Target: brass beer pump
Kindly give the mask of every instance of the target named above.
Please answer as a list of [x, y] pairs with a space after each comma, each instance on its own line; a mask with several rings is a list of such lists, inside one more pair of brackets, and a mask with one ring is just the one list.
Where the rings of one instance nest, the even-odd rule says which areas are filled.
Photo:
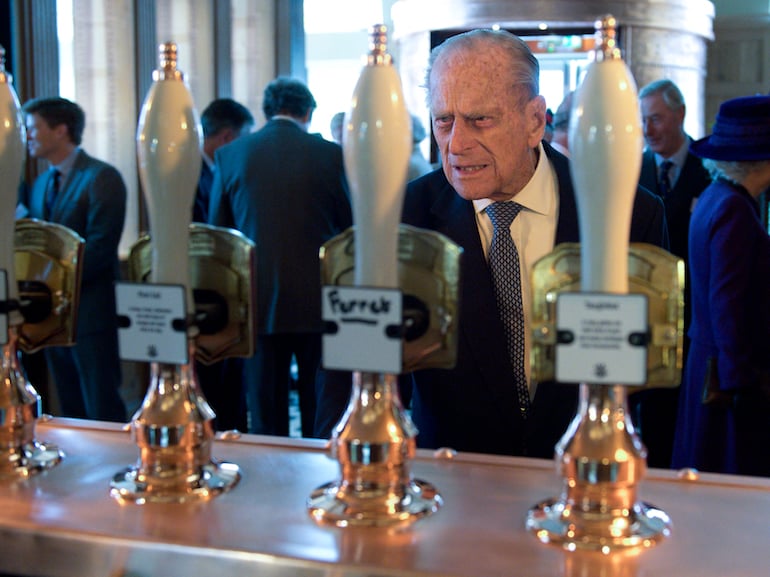
[[[343, 527], [355, 526], [401, 528], [436, 511], [443, 501], [433, 484], [413, 477], [408, 466], [415, 453], [417, 430], [402, 405], [397, 388], [398, 373], [426, 367], [445, 367], [454, 365], [456, 346], [457, 294], [460, 248], [440, 235], [399, 224], [411, 141], [411, 123], [404, 102], [400, 80], [387, 50], [386, 27], [377, 24], [371, 31], [370, 51], [355, 90], [343, 133], [344, 162], [352, 194], [354, 227], [327, 242], [321, 249], [322, 279], [326, 289], [352, 287], [399, 290], [403, 309], [394, 338], [401, 355], [398, 368], [387, 372], [364, 367], [367, 354], [379, 347], [371, 336], [354, 339], [346, 350], [342, 368], [353, 371], [351, 396], [346, 412], [335, 428], [330, 442], [332, 456], [339, 461], [340, 477], [314, 490], [306, 501], [310, 516], [319, 524]], [[330, 369], [328, 343], [332, 335], [324, 335], [324, 366]], [[329, 291], [324, 295], [324, 320], [329, 299]]]
[[[35, 438], [36, 421], [41, 417], [41, 398], [26, 378], [19, 359], [19, 351], [22, 347], [29, 352], [54, 344], [70, 344], [76, 309], [80, 257], [84, 241], [66, 227], [28, 220], [15, 223], [17, 192], [25, 157], [25, 129], [17, 95], [12, 85], [12, 79], [5, 69], [5, 49], [0, 45], [0, 337], [2, 355], [0, 370], [0, 479], [26, 478], [56, 466], [65, 455], [55, 445], [40, 443]], [[28, 306], [25, 313], [22, 308], [30, 295], [20, 293], [17, 277], [35, 285], [50, 298], [33, 310]], [[47, 274], [54, 281], [62, 281], [51, 291]]]
[[[571, 164], [579, 210], [581, 245], [562, 245], [537, 263], [533, 275], [533, 334], [533, 374], [537, 379], [559, 377], [559, 356], [577, 348], [579, 356], [573, 364], [590, 377], [581, 380], [578, 413], [556, 448], [556, 463], [565, 481], [561, 496], [541, 502], [528, 512], [527, 527], [541, 541], [572, 551], [579, 549], [605, 553], [650, 547], [670, 534], [672, 524], [666, 513], [637, 499], [637, 488], [646, 471], [646, 451], [631, 422], [627, 406], [628, 385], [675, 386], [680, 380], [682, 349], [683, 261], [654, 246], [627, 243], [631, 214], [641, 161], [642, 137], [636, 87], [616, 44], [616, 20], [609, 15], [596, 22], [597, 40], [596, 56], [575, 96], [570, 126]], [[628, 317], [641, 318], [642, 329], [633, 334], [604, 332], [599, 327], [625, 327]], [[622, 358], [620, 365], [633, 365], [641, 357], [636, 377], [615, 364], [626, 339], [637, 352]], [[598, 305], [619, 306], [624, 318], [600, 316]], [[573, 311], [580, 311], [571, 336], [562, 315], [574, 318]], [[622, 308], [640, 295], [645, 305], [636, 309]], [[603, 342], [604, 350], [597, 353], [592, 343]], [[620, 380], [612, 381], [615, 374], [623, 374]]]
[[196, 321], [193, 292], [190, 280], [190, 259], [181, 256], [190, 253], [190, 219], [178, 215], [190, 215], [201, 163], [200, 142], [202, 137], [199, 119], [183, 75], [177, 68], [176, 44], [172, 43], [160, 44], [160, 65], [153, 75], [153, 83], [143, 105], [137, 132], [137, 148], [141, 181], [148, 204], [151, 228], [150, 237], [139, 241], [129, 260], [137, 275], [148, 275], [150, 284], [184, 286], [186, 313], [185, 321], [188, 349], [187, 361], [183, 363], [152, 362], [149, 388], [141, 406], [131, 421], [131, 431], [140, 451], [139, 463], [115, 474], [111, 483], [111, 496], [120, 502], [162, 502], [177, 503], [209, 499], [234, 487], [241, 477], [238, 465], [214, 460], [211, 455], [215, 437], [213, 422], [215, 415], [198, 386], [194, 365], [197, 339], [201, 333]]

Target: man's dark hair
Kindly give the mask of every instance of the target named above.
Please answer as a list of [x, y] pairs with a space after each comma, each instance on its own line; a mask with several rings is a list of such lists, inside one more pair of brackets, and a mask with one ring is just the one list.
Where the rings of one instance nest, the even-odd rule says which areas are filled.
[[267, 120], [278, 114], [286, 115], [296, 118], [301, 118], [316, 108], [316, 102], [312, 94], [304, 83], [296, 79], [283, 77], [279, 77], [268, 84], [264, 91], [262, 108]]
[[204, 109], [201, 115], [201, 122], [204, 138], [216, 135], [223, 130], [229, 128], [239, 133], [245, 125], [254, 125], [254, 118], [248, 109], [241, 104], [229, 98], [221, 98], [213, 101]]
[[25, 103], [22, 107], [22, 111], [26, 114], [35, 114], [41, 117], [49, 127], [54, 128], [62, 124], [66, 125], [70, 139], [75, 145], [80, 145], [82, 140], [82, 136], [85, 126], [85, 114], [82, 108], [77, 104], [64, 98], [58, 97], [52, 97], [50, 98], [36, 98]]

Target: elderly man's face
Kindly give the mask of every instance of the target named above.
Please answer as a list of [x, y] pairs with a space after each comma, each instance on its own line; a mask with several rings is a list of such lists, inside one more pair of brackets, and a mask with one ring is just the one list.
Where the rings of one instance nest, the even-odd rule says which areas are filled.
[[442, 166], [448, 180], [462, 197], [469, 200], [488, 198], [495, 200], [508, 200], [522, 189], [530, 179], [537, 164], [536, 148], [543, 136], [545, 125], [545, 101], [540, 95], [528, 101], [524, 106], [520, 105], [520, 92], [511, 86], [509, 55], [497, 47], [492, 45], [482, 50], [457, 49], [441, 56], [434, 65], [430, 76], [431, 112], [435, 137], [442, 156]]
[[673, 110], [668, 107], [660, 93], [655, 93], [640, 99], [640, 105], [642, 116], [644, 135], [647, 146], [654, 152], [666, 158], [675, 154], [684, 143], [685, 137], [683, 126], [685, 109]]

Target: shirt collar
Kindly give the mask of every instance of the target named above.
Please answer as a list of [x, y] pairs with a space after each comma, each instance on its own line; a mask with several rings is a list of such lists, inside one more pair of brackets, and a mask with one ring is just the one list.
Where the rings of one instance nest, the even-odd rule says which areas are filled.
[[680, 168], [683, 166], [686, 160], [690, 144], [690, 138], [685, 135], [685, 140], [678, 150], [674, 154], [667, 158], [665, 158], [656, 153], [655, 156], [656, 165], [659, 169], [663, 161], [668, 160], [672, 162], [676, 168]]
[[[541, 214], [549, 214], [552, 209], [549, 197], [541, 192], [550, 185], [553, 178], [547, 158], [542, 144], [538, 144], [538, 162], [534, 174], [528, 182], [511, 200], [516, 202], [521, 205], [527, 210]], [[473, 201], [474, 208], [477, 213], [484, 211], [493, 201], [488, 198]]]
[[61, 174], [61, 181], [63, 182], [71, 171], [77, 157], [81, 149], [80, 147], [75, 147], [72, 151], [63, 161], [56, 165], [52, 165], [52, 167], [58, 170]]
[[307, 125], [296, 118], [291, 116], [287, 115], [276, 114], [269, 119], [270, 121], [277, 120], [287, 120], [292, 122], [302, 129], [303, 131], [307, 132]]

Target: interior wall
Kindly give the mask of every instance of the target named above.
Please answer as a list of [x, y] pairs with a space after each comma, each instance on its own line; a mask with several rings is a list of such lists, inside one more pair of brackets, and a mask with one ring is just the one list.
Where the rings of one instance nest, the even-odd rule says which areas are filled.
[[543, 34], [573, 28], [591, 29], [599, 16], [611, 11], [621, 26], [621, 46], [625, 59], [639, 87], [659, 78], [670, 78], [682, 89], [688, 106], [685, 128], [694, 138], [704, 134], [704, 111], [707, 43], [713, 39], [714, 5], [708, 0], [630, 0], [611, 2], [575, 2], [567, 0], [522, 0], [515, 4], [490, 0], [447, 0], [447, 10], [433, 16], [428, 5], [420, 0], [401, 0], [394, 5], [394, 31], [402, 56], [399, 65], [407, 92], [406, 99], [412, 106], [424, 100], [423, 80], [429, 54], [424, 48], [427, 35], [448, 30], [456, 31], [495, 26], [523, 34], [531, 31], [544, 30]]
[[750, 15], [757, 14], [765, 14], [770, 13], [770, 0], [712, 0], [715, 7], [717, 17], [726, 16]]

